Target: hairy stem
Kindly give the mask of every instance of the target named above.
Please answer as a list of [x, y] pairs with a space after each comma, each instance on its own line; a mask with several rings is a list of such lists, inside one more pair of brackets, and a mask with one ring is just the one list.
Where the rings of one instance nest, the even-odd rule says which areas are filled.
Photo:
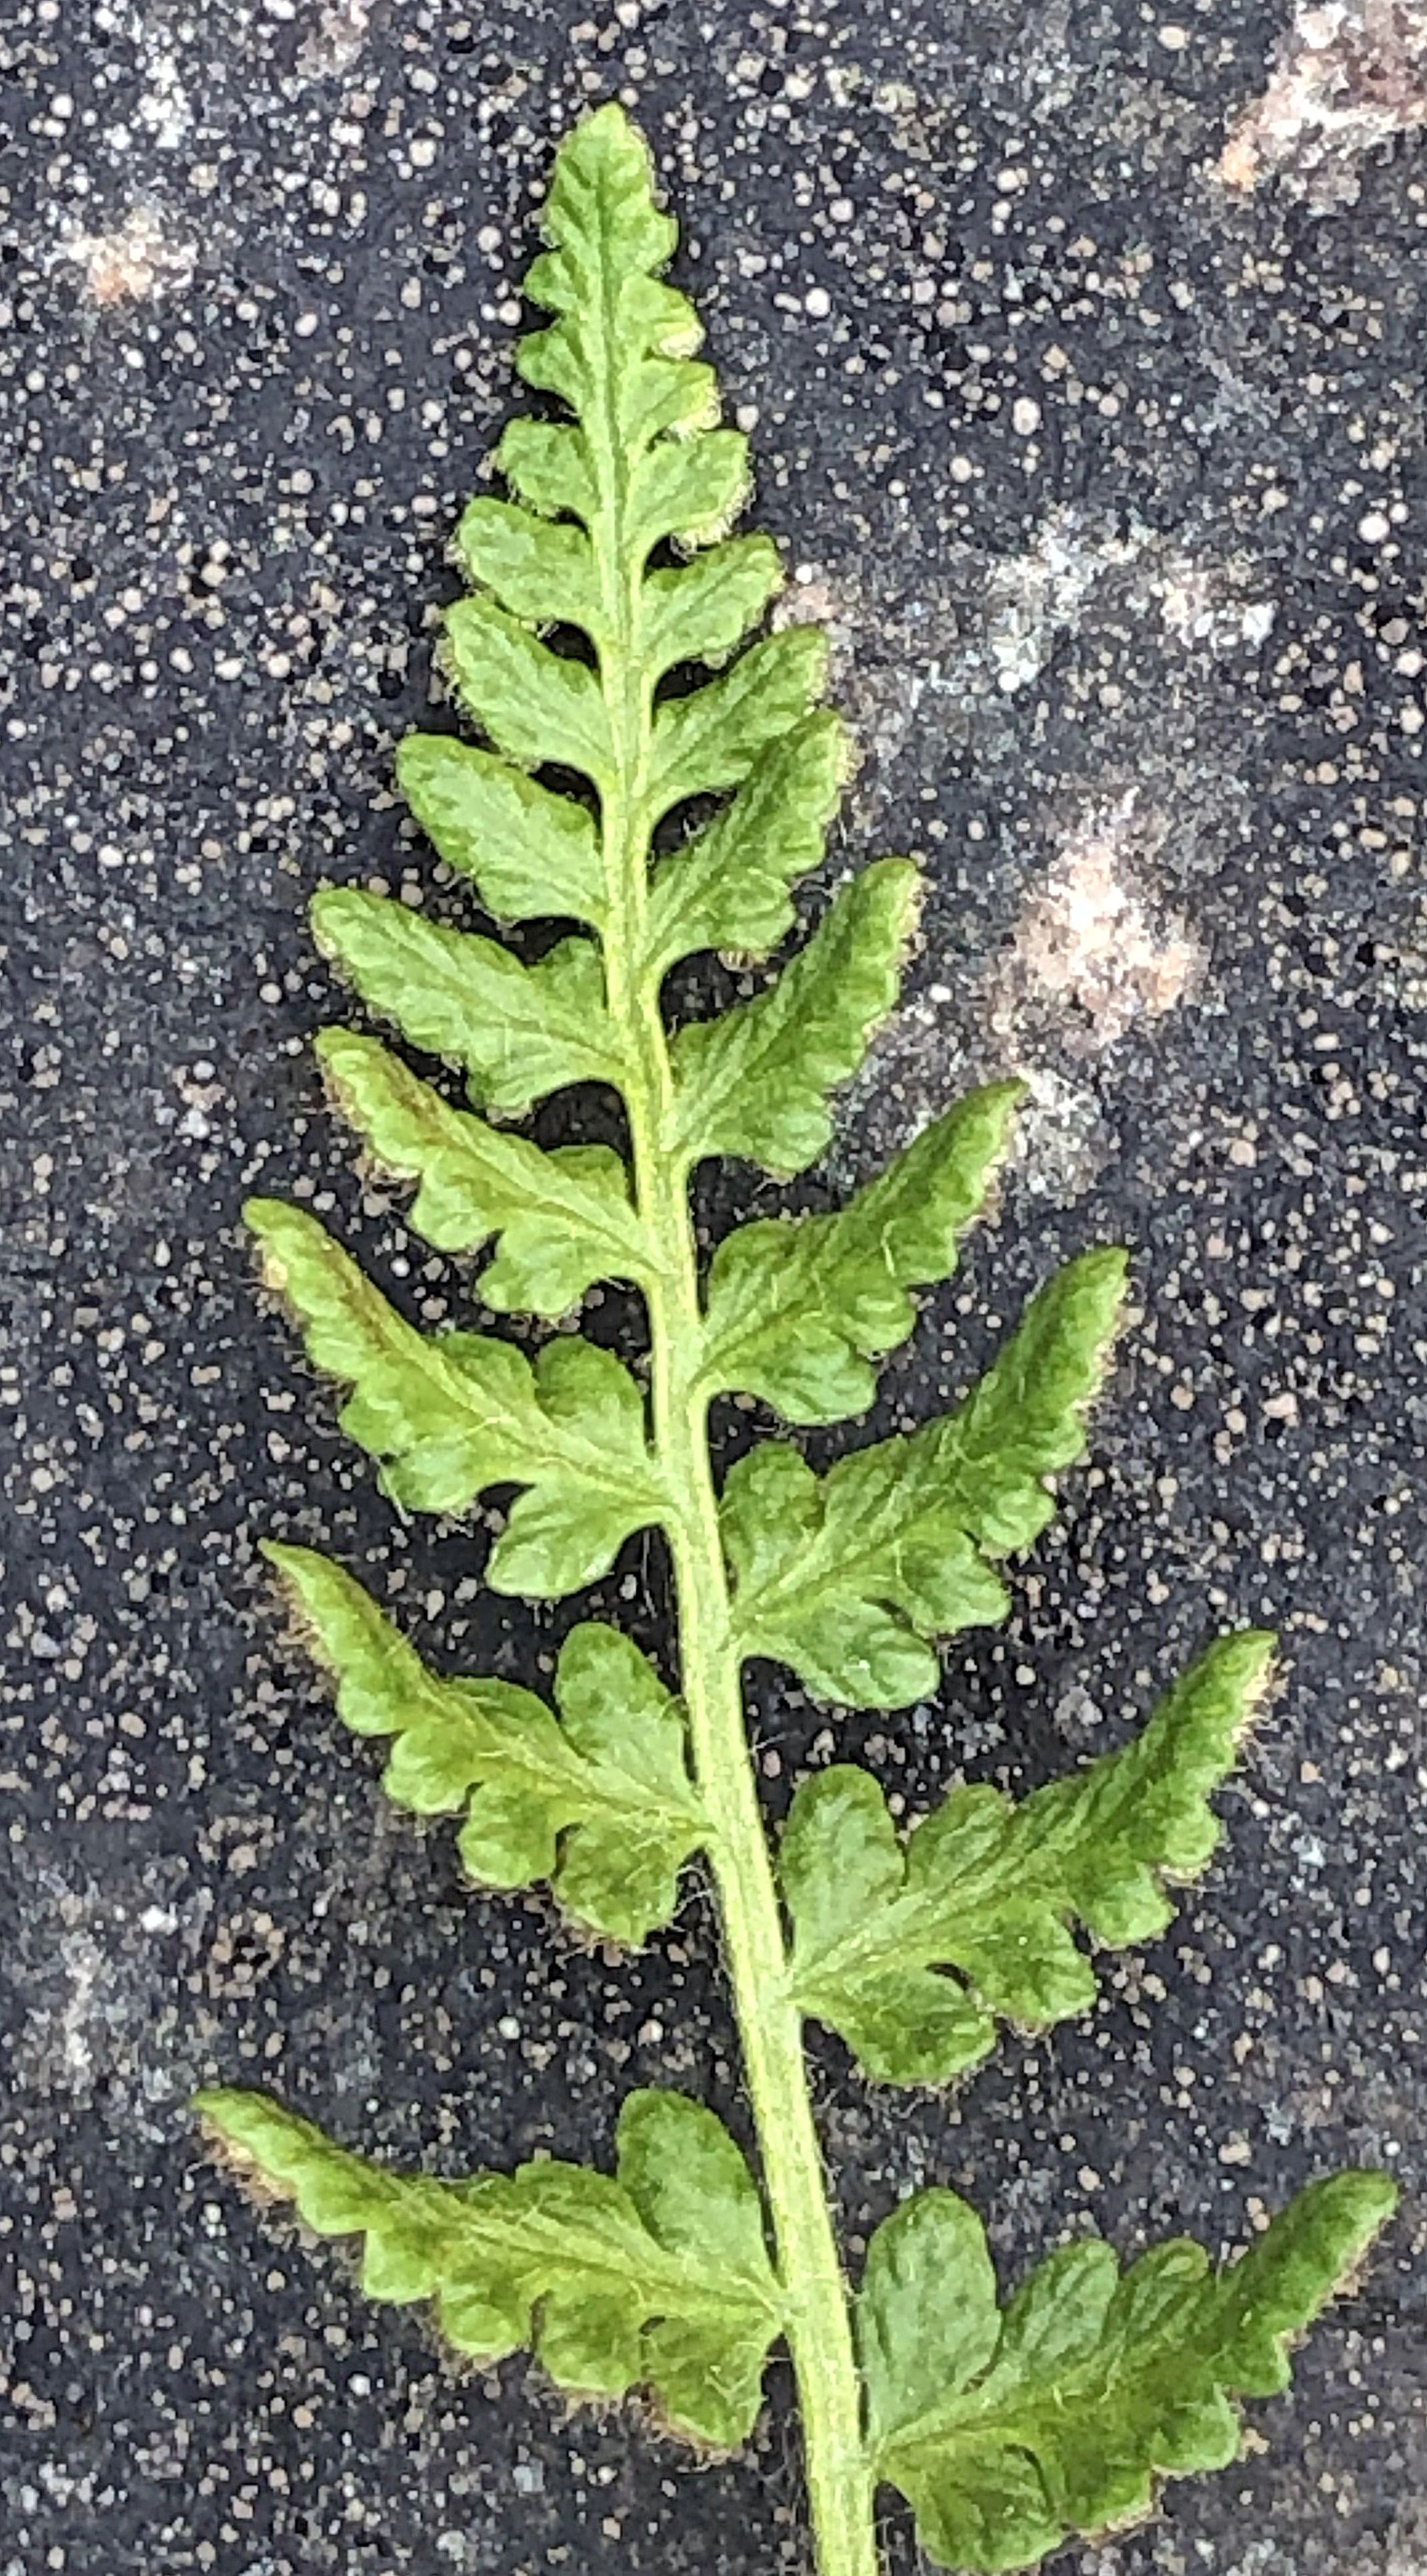
[[758, 2137], [801, 2407], [809, 2498], [820, 2576], [878, 2576], [872, 2477], [861, 2428], [861, 2394], [848, 2303], [807, 2077], [800, 2013], [791, 1997], [788, 1954], [747, 1732], [707, 1438], [707, 1400], [695, 1381], [701, 1312], [687, 1171], [672, 1148], [672, 1082], [657, 979], [645, 963], [644, 922], [650, 837], [646, 795], [653, 707], [638, 655], [639, 580], [620, 537], [618, 493], [609, 492], [599, 555], [609, 626], [601, 673], [616, 755], [616, 777], [603, 802], [602, 832], [611, 921], [606, 949], [609, 1003], [632, 1059], [626, 1089], [637, 1201], [656, 1256], [656, 1274], [648, 1294], [655, 1448], [670, 1499], [668, 1526], [676, 1582], [681, 1671], [698, 1787], [713, 1824], [711, 1848], [729, 1974]]
[[[860, 2427], [860, 2394], [847, 2303], [809, 2091], [800, 2016], [789, 1995], [785, 1942], [746, 1733], [701, 1409], [667, 1368], [656, 1419], [661, 1454], [686, 1510], [674, 1540], [683, 1679], [699, 1784], [715, 1825], [713, 1853], [727, 1960], [776, 2237], [778, 2268], [788, 2304], [788, 2332], [800, 2393], [809, 2495], [821, 2576], [874, 2576], [877, 2567], [870, 2475]], [[685, 1337], [664, 1327], [666, 1349]], [[692, 1293], [692, 1268], [677, 1293]]]

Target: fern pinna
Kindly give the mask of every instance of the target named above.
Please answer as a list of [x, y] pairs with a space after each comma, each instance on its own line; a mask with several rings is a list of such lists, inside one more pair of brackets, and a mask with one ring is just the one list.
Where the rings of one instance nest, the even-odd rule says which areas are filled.
[[[984, 1088], [934, 1122], [837, 1213], [766, 1218], [730, 1233], [701, 1277], [688, 1193], [696, 1165], [726, 1154], [788, 1182], [825, 1152], [831, 1102], [893, 1004], [919, 898], [916, 867], [884, 860], [841, 884], [808, 942], [750, 1000], [669, 1033], [661, 994], [670, 968], [703, 950], [767, 959], [795, 924], [791, 888], [821, 862], [846, 760], [818, 631], [797, 623], [745, 646], [782, 580], [770, 539], [726, 534], [747, 493], [746, 439], [723, 426], [692, 307], [660, 275], [675, 245], [639, 137], [611, 104], [560, 150], [528, 296], [555, 318], [522, 342], [519, 370], [560, 416], [511, 422], [497, 456], [513, 498], [473, 501], [457, 537], [470, 591], [446, 615], [445, 671], [484, 744], [418, 734], [398, 754], [402, 789], [437, 850], [496, 921], [572, 924], [534, 963], [365, 890], [327, 889], [312, 906], [316, 937], [378, 1022], [463, 1072], [470, 1107], [456, 1107], [376, 1036], [333, 1027], [317, 1041], [333, 1098], [377, 1168], [416, 1183], [412, 1225], [438, 1251], [494, 1250], [477, 1283], [486, 1309], [563, 1320], [597, 1281], [632, 1285], [647, 1314], [648, 1391], [617, 1355], [566, 1329], [528, 1358], [497, 1335], [414, 1330], [311, 1214], [268, 1200], [248, 1209], [268, 1279], [297, 1317], [314, 1365], [352, 1388], [341, 1419], [405, 1510], [460, 1515], [488, 1488], [519, 1488], [485, 1572], [501, 1594], [562, 1599], [607, 1573], [633, 1532], [661, 1529], [673, 1564], [679, 1697], [629, 1639], [598, 1621], [572, 1627], [547, 1701], [497, 1678], [438, 1679], [351, 1575], [303, 1547], [268, 1547], [353, 1730], [389, 1741], [385, 1789], [418, 1814], [461, 1811], [460, 1856], [474, 1881], [501, 1890], [548, 1879], [569, 1915], [609, 1940], [637, 1944], [675, 1912], [684, 1865], [699, 1855], [715, 1887], [758, 2144], [759, 2177], [707, 2107], [655, 2088], [625, 2102], [610, 2174], [547, 2161], [451, 2183], [374, 2166], [261, 2094], [214, 2089], [199, 2108], [232, 2159], [326, 2234], [364, 2237], [363, 2282], [378, 2299], [433, 2300], [447, 2344], [485, 2363], [530, 2345], [563, 2390], [607, 2399], [642, 2386], [668, 2425], [701, 2446], [738, 2446], [755, 2424], [769, 2349], [784, 2338], [795, 2368], [820, 2576], [877, 2576], [877, 2488], [899, 2487], [936, 2564], [989, 2576], [1145, 2511], [1161, 2476], [1228, 2463], [1241, 2444], [1235, 2399], [1285, 2387], [1288, 2344], [1359, 2261], [1394, 2197], [1382, 2177], [1353, 2172], [1314, 2183], [1227, 2269], [1178, 2239], [1120, 2269], [1108, 2244], [1078, 2239], [1050, 2256], [1003, 2306], [975, 2213], [950, 2190], [922, 2190], [883, 2220], [853, 2290], [840, 2260], [804, 2063], [804, 2022], [828, 2024], [880, 2084], [943, 2085], [986, 2056], [1000, 2017], [1033, 2029], [1084, 2010], [1097, 1991], [1091, 1951], [1154, 1937], [1217, 1840], [1210, 1804], [1268, 1675], [1271, 1640], [1239, 1633], [1209, 1646], [1127, 1747], [1015, 1804], [993, 1787], [960, 1787], [904, 1834], [868, 1771], [840, 1763], [805, 1780], [771, 1850], [748, 1747], [740, 1668], [770, 1657], [826, 1702], [890, 1710], [937, 1689], [937, 1642], [1007, 1610], [999, 1565], [1034, 1540], [1052, 1511], [1047, 1478], [1076, 1459], [1118, 1314], [1123, 1256], [1094, 1250], [1044, 1285], [989, 1372], [950, 1415], [812, 1470], [786, 1436], [761, 1439], [716, 1487], [706, 1433], [711, 1398], [741, 1391], [796, 1426], [865, 1413], [881, 1361], [914, 1327], [916, 1287], [947, 1277], [1007, 1143], [1016, 1086]], [[629, 1143], [543, 1149], [509, 1123], [562, 1087], [589, 1081], [618, 1092]], [[658, 856], [655, 829], [695, 798], [725, 803]], [[589, 782], [583, 799], [541, 781], [554, 765]], [[576, 628], [588, 654], [543, 639]]]

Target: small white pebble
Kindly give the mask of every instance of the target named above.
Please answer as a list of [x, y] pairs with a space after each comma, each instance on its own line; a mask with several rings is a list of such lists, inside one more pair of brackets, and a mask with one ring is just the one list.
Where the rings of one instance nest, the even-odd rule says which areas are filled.
[[804, 308], [810, 317], [817, 319], [827, 318], [831, 309], [831, 300], [827, 290], [821, 287], [813, 287], [803, 296]]
[[1172, 52], [1182, 52], [1189, 46], [1191, 32], [1185, 27], [1172, 21], [1160, 25], [1157, 31], [1158, 42], [1166, 50]]
[[1014, 403], [1012, 414], [1012, 426], [1018, 436], [1031, 437], [1040, 426], [1042, 416], [1040, 403], [1030, 396], [1021, 396]]
[[1372, 510], [1365, 514], [1358, 524], [1358, 534], [1366, 543], [1379, 544], [1385, 541], [1391, 532], [1391, 524], [1387, 516], [1380, 510]]

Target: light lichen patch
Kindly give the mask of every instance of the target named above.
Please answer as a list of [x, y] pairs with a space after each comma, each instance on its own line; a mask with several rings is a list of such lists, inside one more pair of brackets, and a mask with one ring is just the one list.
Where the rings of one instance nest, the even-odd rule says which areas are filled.
[[74, 234], [64, 243], [61, 256], [83, 270], [85, 292], [92, 303], [101, 309], [150, 300], [169, 290], [183, 288], [191, 280], [197, 258], [194, 244], [171, 237], [154, 208], [142, 204], [133, 208], [120, 224], [104, 232]]
[[296, 69], [303, 79], [314, 80], [338, 76], [351, 70], [360, 58], [367, 43], [371, 13], [369, 0], [326, 0], [313, 27], [305, 34], [297, 56]]
[[1204, 969], [1204, 949], [1181, 921], [1156, 918], [1156, 909], [1130, 873], [1134, 850], [1163, 831], [1139, 814], [1136, 793], [1130, 789], [1114, 806], [1094, 812], [1076, 830], [1026, 896], [1008, 947], [992, 973], [990, 1024], [1014, 1055], [1027, 1034], [1025, 1023], [1043, 1005], [1071, 1016], [1064, 1040], [1073, 1053], [1102, 1053], [1140, 1020], [1162, 1018], [1192, 990]]
[[1355, 203], [1359, 190], [1358, 164], [1371, 149], [1427, 122], [1427, 12], [1418, 0], [1325, 0], [1325, 4], [1299, 8], [1280, 46], [1267, 90], [1236, 120], [1217, 166], [1217, 175], [1229, 187], [1249, 193], [1263, 176], [1279, 172], [1296, 181], [1318, 206]]

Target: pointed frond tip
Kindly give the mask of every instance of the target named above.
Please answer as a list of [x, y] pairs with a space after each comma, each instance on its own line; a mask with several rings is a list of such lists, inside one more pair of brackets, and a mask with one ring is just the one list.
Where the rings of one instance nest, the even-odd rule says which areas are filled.
[[766, 2250], [759, 2197], [741, 2152], [713, 2113], [683, 2095], [647, 2089], [627, 2096], [619, 2117], [615, 2176], [551, 2160], [449, 2182], [391, 2170], [344, 2149], [263, 2093], [215, 2087], [196, 2095], [193, 2106], [221, 2159], [258, 2201], [288, 2201], [317, 2235], [363, 2239], [362, 2286], [377, 2301], [434, 2301], [443, 2338], [458, 2354], [485, 2365], [532, 2348], [557, 2386], [578, 2398], [616, 2398], [646, 2386], [668, 2427], [702, 2446], [731, 2450], [747, 2440], [759, 2412], [764, 2364], [782, 2323], [782, 2298]]
[[661, 274], [677, 242], [677, 226], [655, 203], [648, 146], [613, 102], [577, 127], [560, 146], [542, 225], [548, 247], [526, 273], [526, 293], [556, 318], [521, 341], [515, 362], [527, 383], [565, 402], [576, 426], [513, 422], [498, 450], [498, 462], [524, 502], [543, 515], [564, 512], [589, 527], [617, 466], [625, 469], [625, 533], [637, 564], [663, 539], [704, 545], [720, 539], [742, 505], [748, 488], [747, 441], [740, 433], [717, 430], [718, 398], [712, 371], [694, 357], [704, 335], [694, 308]]
[[860, 2303], [860, 2340], [877, 2470], [913, 2504], [920, 2543], [933, 2563], [967, 2576], [1004, 2576], [1033, 2567], [1070, 2536], [1094, 2537], [1144, 2516], [1162, 2478], [1228, 2466], [1241, 2450], [1237, 2399], [1272, 2396], [1290, 2386], [1289, 2346], [1353, 2278], [1398, 2200], [1394, 2183], [1381, 2173], [1349, 2171], [1308, 2185], [1237, 2261], [1216, 2274], [1200, 2246], [1183, 2238], [1156, 2247], [1122, 2273], [1110, 2246], [1084, 2239], [1051, 2254], [1003, 2311], [982, 2225], [968, 2205], [946, 2189], [920, 2192], [882, 2225], [870, 2244]]
[[[766, 956], [793, 924], [788, 888], [819, 863], [849, 759], [843, 728], [819, 706], [827, 680], [827, 638], [803, 619], [749, 642], [784, 580], [779, 550], [766, 534], [728, 536], [749, 489], [747, 437], [721, 425], [714, 372], [695, 356], [703, 334], [691, 304], [662, 274], [678, 236], [654, 198], [648, 149], [614, 105], [578, 126], [560, 147], [543, 221], [547, 246], [526, 276], [527, 294], [553, 318], [521, 341], [516, 361], [527, 382], [557, 399], [558, 417], [510, 420], [496, 452], [511, 498], [480, 495], [465, 510], [453, 550], [469, 591], [447, 611], [440, 660], [459, 706], [486, 738], [480, 748], [427, 733], [402, 746], [398, 776], [419, 822], [500, 921], [567, 913], [608, 939], [629, 935], [600, 830], [584, 805], [536, 781], [544, 766], [581, 773], [602, 804], [620, 799], [631, 754], [620, 709], [631, 689], [646, 707], [629, 828], [645, 847], [661, 816], [709, 794], [732, 799], [675, 856], [655, 863], [642, 964], [651, 976], [705, 946]], [[452, 954], [421, 931], [402, 934], [402, 961], [372, 960], [380, 995], [349, 965], [373, 1005], [451, 1031], [450, 1002], [431, 996]], [[457, 1055], [482, 1077], [472, 1034], [533, 996], [466, 949], [482, 1006], [459, 1016]], [[373, 919], [323, 926], [372, 947]], [[394, 1000], [420, 949], [422, 994]], [[700, 685], [658, 693], [673, 670], [700, 673]], [[594, 659], [561, 650], [562, 631], [586, 637]], [[560, 1045], [575, 1063], [580, 1029], [561, 1026]], [[518, 1105], [487, 1090], [486, 1106]]]
[[1105, 1948], [1122, 1948], [1158, 1938], [1175, 1915], [1171, 1886], [1195, 1879], [1209, 1863], [1221, 1831], [1208, 1797], [1226, 1779], [1270, 1679], [1275, 1640], [1263, 1632], [1247, 1632], [1218, 1640], [1171, 1686], [1142, 1732], [1124, 1747], [1016, 1803], [990, 1784], [959, 1788], [901, 1839], [877, 1781], [855, 1765], [838, 1764], [811, 1777], [796, 1792], [780, 1851], [780, 1875], [794, 1927], [793, 1986], [803, 2010], [837, 2030], [873, 2079], [902, 2084], [942, 2084], [982, 2061], [994, 2046], [998, 2017], [1032, 2030], [1088, 2011], [1099, 1994], [1094, 1966], [1071, 1935], [1077, 1923]]

